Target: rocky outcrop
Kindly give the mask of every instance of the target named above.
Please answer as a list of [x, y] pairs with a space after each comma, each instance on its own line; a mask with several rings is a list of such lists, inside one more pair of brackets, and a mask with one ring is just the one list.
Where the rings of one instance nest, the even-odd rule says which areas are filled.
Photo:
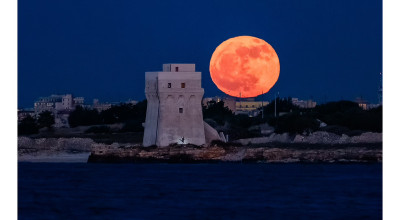
[[[307, 136], [303, 135], [296, 135], [296, 136], [293, 141], [295, 143], [302, 143], [319, 144], [317, 143], [324, 144], [339, 144], [337, 143], [341, 142], [341, 136], [331, 133], [318, 131], [313, 133], [312, 134]], [[346, 143], [346, 140], [343, 140], [345, 141], [341, 143]], [[345, 134], [343, 137], [346, 138]]]
[[376, 133], [370, 132], [362, 133], [361, 135], [357, 136], [350, 137], [344, 134], [340, 135], [342, 136], [333, 133], [322, 131], [318, 131], [307, 135], [299, 135], [291, 136], [287, 133], [279, 134], [274, 133], [267, 137], [252, 138], [244, 139], [240, 139], [235, 141], [243, 145], [254, 144], [275, 143], [273, 142], [280, 143], [294, 143], [317, 144], [347, 144], [370, 143], [382, 143], [382, 133]]
[[86, 163], [90, 154], [90, 152], [77, 153], [55, 152], [48, 153], [44, 152], [35, 152], [37, 153], [23, 154], [18, 156], [18, 162], [56, 162], [61, 163], [59, 162], [76, 163]]
[[186, 163], [235, 162], [258, 162], [262, 163], [291, 162], [378, 162], [382, 161], [382, 149], [380, 144], [373, 144], [361, 145], [357, 144], [337, 145], [309, 145], [293, 144], [283, 147], [278, 147], [271, 145], [266, 145], [261, 147], [251, 148], [244, 146], [219, 146], [215, 145], [208, 147], [200, 147], [192, 145], [179, 145], [160, 148], [154, 147], [149, 148], [130, 146], [121, 146], [117, 144], [109, 145], [95, 144], [87, 162], [131, 162], [135, 163], [146, 162]]
[[26, 154], [31, 154], [37, 152], [43, 152], [47, 153], [58, 152], [73, 152], [77, 153], [82, 152], [90, 152], [94, 143], [93, 139], [87, 138], [43, 138], [33, 139], [26, 137], [18, 137], [18, 149], [19, 155]]
[[[89, 162], [192, 162], [196, 163], [203, 162], [316, 162], [378, 162], [382, 160], [382, 134], [369, 132], [356, 136], [350, 137], [346, 135], [338, 135], [326, 132], [316, 132], [310, 135], [301, 135], [291, 136], [288, 134], [272, 134], [268, 137], [244, 139], [238, 140], [237, 143], [231, 143], [215, 142], [215, 144], [203, 146], [185, 145], [175, 145], [162, 148], [152, 147], [142, 147], [141, 144], [124, 144], [114, 143], [110, 145], [98, 143], [89, 138], [42, 138], [34, 139], [23, 137], [18, 137], [18, 149], [19, 159], [34, 160], [29, 156], [34, 156], [36, 161], [43, 159], [38, 157], [45, 156], [49, 161], [54, 159], [48, 155], [62, 155], [57, 157], [56, 160], [60, 157], [70, 160], [80, 153], [90, 152]], [[218, 132], [212, 132], [214, 137], [218, 137]], [[73, 157], [64, 154], [77, 154]]]
[[270, 136], [266, 137], [249, 138], [245, 139], [240, 139], [235, 142], [239, 143], [243, 145], [254, 144], [259, 144], [275, 142], [280, 143], [289, 143], [293, 141], [288, 133], [279, 134], [273, 133]]
[[319, 131], [311, 134], [307, 136], [302, 135], [298, 135], [294, 138], [293, 143], [299, 143], [322, 144], [342, 144], [351, 143], [355, 144], [360, 143], [382, 143], [382, 133], [374, 133], [370, 132], [362, 133], [361, 135], [357, 136], [350, 137], [344, 134], [340, 135], [333, 134], [328, 132]]
[[382, 133], [381, 133], [365, 132], [367, 133], [362, 133], [362, 134], [358, 136], [354, 136], [350, 138], [350, 142], [353, 143], [381, 143], [382, 141]]

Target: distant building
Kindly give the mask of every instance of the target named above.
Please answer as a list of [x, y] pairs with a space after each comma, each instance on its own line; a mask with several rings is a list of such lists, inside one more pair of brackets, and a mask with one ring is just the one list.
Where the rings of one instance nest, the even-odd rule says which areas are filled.
[[369, 103], [364, 99], [361, 97], [357, 97], [355, 100], [355, 101], [359, 106], [361, 108], [364, 110], [365, 110], [369, 109], [367, 108]]
[[202, 99], [202, 103], [204, 106], [208, 106], [210, 101], [213, 101], [217, 103], [223, 100], [219, 97], [217, 96], [213, 97], [205, 97]]
[[170, 144], [189, 144], [201, 145], [205, 144], [205, 129], [203, 119], [201, 101], [205, 90], [201, 86], [201, 72], [195, 72], [195, 64], [164, 64], [162, 72], [146, 72], [145, 79], [145, 92], [147, 100], [147, 108], [143, 141], [143, 146], [149, 146], [153, 145], [162, 146], [167, 146]]
[[92, 108], [95, 109], [99, 112], [109, 109], [113, 106], [112, 105], [111, 103], [100, 103], [98, 99], [93, 99], [93, 103]]
[[[38, 100], [34, 102], [34, 108], [30, 110], [18, 110], [18, 119], [19, 121], [26, 117], [27, 115], [31, 115], [32, 117], [37, 118], [39, 114], [45, 111], [50, 111], [54, 115], [55, 119], [55, 123], [54, 127], [69, 127], [68, 118], [71, 112], [75, 110], [77, 106], [81, 106], [84, 108], [95, 109], [100, 112], [109, 109], [114, 105], [122, 104], [120, 102], [112, 103], [100, 103], [98, 99], [94, 99], [92, 105], [85, 105], [85, 101], [84, 97], [75, 97], [74, 98], [72, 94], [58, 95], [53, 94], [46, 97], [42, 97], [38, 98]], [[129, 100], [124, 103], [136, 105], [139, 102], [134, 100]]]
[[68, 110], [66, 111], [74, 110], [77, 105], [83, 105], [84, 101], [84, 97], [79, 97], [73, 98], [72, 94], [67, 94], [65, 95], [51, 95], [47, 97], [40, 97], [34, 104], [34, 110], [36, 115], [40, 114], [41, 112], [48, 111], [55, 113], [59, 111], [63, 111]]
[[214, 96], [216, 97], [206, 97], [202, 99], [203, 106], [205, 106], [207, 107], [211, 101], [218, 103], [222, 101], [224, 102], [224, 107], [226, 107], [232, 111], [233, 112], [235, 111], [235, 107], [236, 99], [234, 97], [230, 97], [222, 98], [218, 96]]
[[223, 99], [224, 103], [224, 106], [231, 110], [233, 113], [236, 112], [236, 98], [232, 97], [227, 97]]
[[135, 105], [139, 102], [138, 101], [129, 99], [129, 100], [124, 103], [129, 104]]
[[300, 108], [315, 108], [317, 104], [317, 103], [310, 99], [308, 100], [300, 100], [297, 98], [292, 98], [292, 104], [298, 106]]
[[29, 116], [33, 117], [33, 118], [35, 117], [35, 113], [34, 109], [18, 109], [18, 122], [22, 121], [25, 118]]
[[54, 115], [55, 119], [55, 123], [54, 127], [69, 127], [68, 120], [69, 114], [79, 105], [84, 105], [84, 97], [74, 97], [70, 94], [60, 95], [54, 95], [54, 94], [47, 97], [40, 97], [34, 104], [34, 114], [36, 118], [41, 113], [45, 111], [50, 111]]
[[[246, 113], [255, 111], [263, 106], [265, 106], [269, 104], [269, 102], [263, 101], [256, 101], [247, 99], [243, 101], [236, 101], [236, 110], [235, 112], [236, 114], [241, 113]], [[254, 117], [254, 112], [253, 115]]]
[[358, 106], [364, 110], [368, 110], [374, 108], [376, 108], [382, 105], [382, 103], [374, 104], [370, 103], [361, 97], [357, 97], [355, 100], [355, 101], [358, 105]]
[[63, 99], [63, 96], [61, 95], [50, 95], [52, 96], [45, 97], [41, 97], [35, 102], [34, 103], [34, 107], [35, 115], [37, 116], [42, 112], [46, 111], [50, 111], [54, 113], [56, 110], [56, 103], [61, 103]]
[[242, 100], [244, 101], [239, 101], [234, 97], [230, 97], [230, 96], [223, 98], [217, 96], [215, 97], [208, 97], [203, 99], [203, 106], [207, 106], [210, 101], [214, 101], [218, 103], [218, 102], [223, 101], [224, 103], [224, 107], [226, 107], [236, 114], [246, 114], [250, 116], [257, 116], [257, 115], [259, 111], [258, 109], [269, 104], [269, 102], [265, 101], [254, 101], [254, 98], [249, 98]]
[[83, 106], [84, 104], [84, 97], [75, 97], [74, 99], [73, 97], [73, 102], [75, 105], [75, 106], [79, 105]]

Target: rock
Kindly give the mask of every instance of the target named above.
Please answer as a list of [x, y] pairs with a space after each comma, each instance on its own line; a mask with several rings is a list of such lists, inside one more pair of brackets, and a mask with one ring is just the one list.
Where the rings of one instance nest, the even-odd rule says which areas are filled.
[[220, 159], [223, 161], [229, 161], [233, 162], [238, 161], [242, 161], [244, 157], [246, 154], [246, 149], [242, 148], [242, 149], [235, 151], [229, 151], [225, 156]]
[[356, 136], [351, 137], [350, 142], [353, 143], [378, 143], [382, 142], [382, 133], [379, 133], [368, 132], [364, 133], [360, 134], [362, 135]]
[[264, 159], [263, 152], [264, 154], [264, 149], [262, 148], [248, 148], [250, 149], [246, 149], [243, 159], [243, 160], [248, 161], [263, 161]]
[[321, 131], [317, 131], [305, 137], [303, 142], [313, 144], [332, 144], [338, 142], [338, 141], [340, 138], [340, 136], [332, 133]]
[[235, 142], [237, 142], [243, 145], [247, 145], [251, 143], [253, 144], [266, 143], [270, 142], [270, 141], [269, 137], [261, 137], [259, 138], [254, 138], [240, 139]]
[[360, 145], [346, 146], [342, 145], [333, 147], [329, 144], [317, 147], [307, 148], [302, 147], [297, 149], [296, 145], [290, 147], [274, 148], [266, 146], [253, 148], [245, 146], [220, 146], [214, 145], [210, 147], [183, 146], [173, 146], [153, 148], [136, 147], [132, 148], [116, 148], [110, 145], [106, 146], [102, 145], [94, 145], [101, 147], [98, 149], [94, 149], [89, 159], [90, 162], [133, 162], [137, 161], [142, 162], [165, 162], [180, 163], [225, 162], [264, 162], [268, 163], [283, 162], [285, 163], [294, 162], [378, 162], [382, 161], [382, 147], [378, 144], [368, 148], [358, 146]]
[[273, 133], [268, 137], [249, 138], [247, 139], [240, 139], [235, 142], [240, 143], [243, 145], [254, 144], [259, 144], [275, 142], [280, 143], [290, 143], [291, 141], [290, 135], [287, 133], [279, 134]]
[[273, 133], [275, 129], [267, 123], [262, 124], [260, 126], [260, 130], [261, 134], [265, 135], [269, 135]]
[[94, 143], [93, 139], [87, 138], [45, 138], [33, 139], [25, 137], [18, 137], [18, 146], [19, 152], [37, 151], [41, 151], [56, 152], [63, 151], [68, 152], [66, 151], [83, 152], [90, 152], [91, 148]]
[[293, 141], [293, 143], [303, 143], [304, 142], [304, 138], [306, 138], [302, 135], [298, 135], [300, 134], [296, 135]]
[[18, 137], [18, 148], [22, 148], [20, 149], [27, 148], [32, 148], [33, 145], [34, 147], [35, 142], [36, 141], [32, 139], [27, 137]]
[[345, 134], [342, 134], [342, 135], [338, 141], [336, 142], [339, 144], [345, 144], [350, 142], [350, 137]]
[[197, 158], [197, 159], [204, 160], [209, 160], [222, 159], [226, 154], [226, 150], [220, 147], [211, 147], [209, 148], [205, 148], [203, 151], [202, 150]]
[[241, 139], [234, 141], [243, 145], [248, 145], [249, 143], [256, 144], [270, 143], [274, 142], [279, 143], [294, 143], [317, 144], [339, 144], [362, 143], [382, 143], [382, 133], [378, 133], [368, 132], [362, 134], [358, 136], [350, 137], [345, 134], [339, 135], [332, 133], [324, 131], [318, 131], [307, 135], [303, 135], [297, 134], [292, 141], [292, 139], [288, 133], [280, 134], [273, 133], [268, 137], [249, 138], [245, 139]]
[[287, 143], [291, 142], [291, 139], [289, 134], [288, 133], [278, 134], [274, 133], [270, 136], [269, 137], [269, 142], [276, 142], [283, 143]]

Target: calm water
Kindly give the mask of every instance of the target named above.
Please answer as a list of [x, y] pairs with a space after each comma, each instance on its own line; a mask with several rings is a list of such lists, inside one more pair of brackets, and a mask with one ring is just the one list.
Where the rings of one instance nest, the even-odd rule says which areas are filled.
[[90, 164], [68, 163], [19, 163], [18, 193], [19, 219], [381, 219], [382, 211], [382, 164], [376, 164]]

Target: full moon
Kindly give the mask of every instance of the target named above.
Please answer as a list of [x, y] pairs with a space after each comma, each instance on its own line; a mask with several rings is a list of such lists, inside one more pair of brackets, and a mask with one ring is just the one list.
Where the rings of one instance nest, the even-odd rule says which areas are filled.
[[210, 73], [213, 81], [219, 89], [230, 96], [246, 98], [253, 97], [266, 93], [272, 88], [278, 79], [280, 71], [280, 64], [277, 54], [270, 44], [261, 39], [250, 36], [239, 36], [237, 37], [231, 38], [223, 42], [217, 47], [212, 55], [210, 63]]

